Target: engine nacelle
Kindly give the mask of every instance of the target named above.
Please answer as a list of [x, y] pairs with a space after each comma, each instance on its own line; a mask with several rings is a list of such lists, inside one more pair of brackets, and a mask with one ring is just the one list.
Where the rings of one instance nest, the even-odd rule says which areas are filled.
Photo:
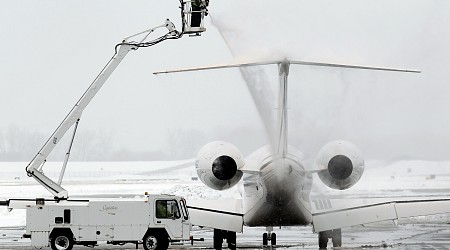
[[237, 184], [242, 177], [243, 173], [239, 170], [244, 166], [244, 159], [239, 149], [230, 143], [220, 141], [216, 141], [207, 144], [200, 149], [196, 159], [195, 165], [198, 177], [204, 184], [213, 189], [220, 190], [228, 189]]
[[341, 190], [348, 189], [359, 181], [364, 171], [364, 160], [361, 151], [353, 144], [347, 141], [339, 140], [337, 141], [332, 141], [321, 148], [316, 159], [316, 163], [319, 169], [318, 175], [324, 184], [331, 188]]

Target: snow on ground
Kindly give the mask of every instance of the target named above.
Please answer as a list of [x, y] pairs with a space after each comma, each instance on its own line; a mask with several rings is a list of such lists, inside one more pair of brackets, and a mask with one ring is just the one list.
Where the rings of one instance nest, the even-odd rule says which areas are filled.
[[[64, 177], [62, 186], [68, 191], [70, 199], [89, 196], [119, 196], [142, 195], [146, 192], [153, 194], [165, 193], [169, 194], [180, 195], [186, 198], [215, 198], [227, 197], [240, 198], [237, 186], [225, 192], [221, 192], [210, 189], [197, 180], [192, 179], [197, 176], [191, 159], [184, 161], [162, 162], [79, 162], [69, 163]], [[21, 198], [52, 198], [52, 195], [32, 178], [27, 177], [25, 170], [26, 163], [15, 163], [0, 163], [1, 174], [0, 179], [0, 199]], [[25, 226], [25, 211], [19, 209], [8, 212], [6, 207], [0, 207], [0, 227]], [[62, 163], [50, 162], [44, 166], [44, 173], [54, 180], [58, 179]]]
[[[120, 196], [141, 195], [145, 192], [154, 193], [166, 193], [184, 196], [187, 200], [202, 198], [210, 199], [229, 198], [240, 198], [238, 186], [226, 191], [217, 191], [210, 189], [194, 178], [196, 175], [192, 160], [173, 162], [79, 162], [69, 163], [63, 183], [71, 198], [91, 196]], [[417, 197], [434, 197], [450, 195], [450, 162], [402, 161], [388, 164], [377, 162], [368, 162], [363, 177], [354, 187], [346, 191], [335, 191], [324, 186], [316, 176], [314, 180], [312, 197], [330, 197], [337, 200], [342, 199], [348, 206], [348, 199], [359, 203], [374, 198], [383, 199], [390, 197], [400, 198]], [[384, 241], [390, 246], [400, 249], [419, 248], [426, 247], [428, 243], [446, 246], [450, 246], [450, 228], [448, 224], [450, 217], [446, 215], [419, 217], [400, 221], [400, 225], [396, 228], [391, 221], [359, 227], [343, 229], [343, 242], [346, 247], [360, 247], [364, 245], [380, 247]], [[51, 198], [51, 194], [33, 179], [26, 176], [25, 169], [26, 163], [0, 163], [1, 174], [0, 179], [0, 199], [17, 198], [34, 198], [38, 197]], [[25, 210], [17, 209], [9, 212], [5, 207], [0, 207], [0, 247], [14, 245], [25, 246], [29, 245], [29, 240], [19, 238], [24, 231], [25, 221]], [[278, 233], [278, 241], [282, 246], [292, 248], [317, 248], [317, 235], [313, 234], [311, 227], [291, 227], [274, 230]], [[237, 241], [242, 246], [260, 246], [261, 235], [265, 232], [265, 228], [245, 228], [244, 234], [238, 234]], [[212, 245], [212, 230], [196, 228], [193, 233], [197, 237], [205, 237], [207, 241], [198, 245], [203, 247]], [[46, 163], [45, 173], [56, 180], [62, 163]]]

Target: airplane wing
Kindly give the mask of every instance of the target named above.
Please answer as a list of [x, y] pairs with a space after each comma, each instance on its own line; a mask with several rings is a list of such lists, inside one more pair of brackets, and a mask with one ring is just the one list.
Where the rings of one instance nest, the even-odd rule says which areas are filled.
[[279, 64], [285, 62], [292, 64], [309, 66], [328, 67], [340, 68], [359, 69], [367, 70], [390, 71], [399, 72], [416, 73], [420, 73], [420, 71], [416, 70], [403, 69], [395, 68], [390, 68], [374, 66], [353, 65], [345, 64], [331, 63], [313, 62], [305, 61], [283, 60], [276, 60], [274, 61], [250, 62], [241, 63], [233, 64], [226, 64], [198, 67], [178, 69], [159, 71], [152, 73], [156, 75], [161, 74], [176, 73], [187, 72], [208, 70], [217, 69], [233, 68], [242, 67], [254, 66], [267, 65]]
[[224, 230], [236, 232], [243, 232], [243, 218], [242, 199], [221, 199], [220, 201], [216, 200], [204, 200], [187, 200], [187, 207], [189, 212], [190, 220], [191, 224], [193, 225]]
[[171, 165], [168, 167], [160, 168], [155, 170], [151, 170], [139, 173], [139, 174], [148, 175], [156, 174], [167, 173], [173, 171], [182, 170], [180, 169], [190, 168], [194, 169], [195, 163], [195, 159], [191, 159], [189, 160], [185, 160], [187, 161], [177, 164]]
[[260, 167], [260, 162], [252, 159], [245, 159], [245, 164], [243, 168], [239, 170], [241, 171], [248, 174], [258, 174], [261, 172]]
[[312, 213], [313, 219], [313, 228], [315, 232], [318, 232], [347, 227], [372, 223], [376, 222], [392, 220], [395, 222], [399, 219], [418, 216], [432, 215], [450, 213], [450, 198], [437, 198], [435, 199], [415, 199], [383, 202], [360, 206], [338, 209], [331, 209], [333, 203], [329, 200], [313, 200], [317, 211]]

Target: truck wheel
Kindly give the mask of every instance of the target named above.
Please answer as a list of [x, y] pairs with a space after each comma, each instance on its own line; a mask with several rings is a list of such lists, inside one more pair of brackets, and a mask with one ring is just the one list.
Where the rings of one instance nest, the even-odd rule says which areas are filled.
[[145, 250], [165, 250], [167, 249], [169, 244], [168, 239], [166, 239], [162, 236], [158, 234], [151, 234], [151, 233], [145, 236], [143, 244]]
[[73, 247], [74, 243], [72, 238], [64, 234], [60, 234], [62, 235], [57, 235], [51, 238], [51, 248], [54, 250], [71, 250]]

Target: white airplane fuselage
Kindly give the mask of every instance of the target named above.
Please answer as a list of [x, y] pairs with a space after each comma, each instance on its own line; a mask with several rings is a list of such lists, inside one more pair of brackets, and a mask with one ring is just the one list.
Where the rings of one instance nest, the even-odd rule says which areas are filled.
[[289, 68], [289, 62], [285, 61], [278, 64], [279, 74], [279, 88], [277, 134], [273, 146], [266, 146], [256, 151], [248, 157], [251, 162], [255, 162], [259, 167], [259, 174], [244, 174], [243, 179], [244, 189], [242, 193], [243, 198], [244, 222], [247, 226], [280, 226], [307, 225], [311, 223], [312, 219], [309, 196], [311, 190], [312, 178], [311, 174], [307, 174], [304, 167], [301, 163], [303, 159], [302, 153], [293, 147], [288, 146], [287, 137], [287, 119], [288, 115], [287, 110], [287, 96]]
[[309, 198], [312, 182], [312, 178], [311, 174], [306, 172], [304, 167], [301, 163], [303, 156], [294, 147], [289, 147], [285, 155], [271, 153], [271, 146], [265, 146], [248, 157], [253, 160], [259, 161], [261, 165], [259, 174], [244, 174], [243, 179], [243, 190], [241, 190], [243, 202], [244, 220], [244, 224], [248, 226], [280, 226], [309, 225], [312, 220], [310, 199]]

